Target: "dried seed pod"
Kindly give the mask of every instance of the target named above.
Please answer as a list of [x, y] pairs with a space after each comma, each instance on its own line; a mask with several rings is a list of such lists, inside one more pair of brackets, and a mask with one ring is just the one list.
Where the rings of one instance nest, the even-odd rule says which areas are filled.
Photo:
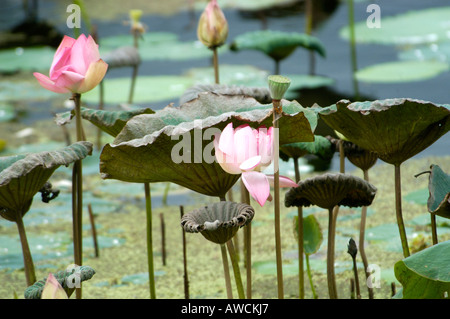
[[239, 229], [249, 223], [253, 218], [255, 212], [251, 206], [246, 204], [226, 201], [223, 201], [208, 205], [190, 212], [184, 215], [181, 220], [181, 225], [186, 232], [196, 233], [200, 233], [207, 239], [218, 244], [224, 244], [234, 236]]

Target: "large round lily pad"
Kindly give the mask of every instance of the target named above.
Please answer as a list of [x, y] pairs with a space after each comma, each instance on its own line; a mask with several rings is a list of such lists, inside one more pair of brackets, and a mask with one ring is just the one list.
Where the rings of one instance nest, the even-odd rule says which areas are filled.
[[[249, 97], [220, 95], [212, 93], [201, 93], [199, 97], [178, 107], [169, 106], [152, 114], [138, 115], [129, 120], [112, 144], [105, 145], [100, 157], [100, 171], [103, 178], [139, 183], [152, 182], [172, 182], [205, 195], [223, 197], [240, 176], [226, 173], [217, 162], [213, 153], [213, 135], [221, 132], [230, 121], [234, 127], [244, 124], [249, 124], [255, 128], [261, 125], [272, 126], [272, 104], [264, 105]], [[312, 141], [317, 118], [314, 113], [295, 102], [284, 101], [284, 114], [280, 120], [280, 142]]]
[[356, 78], [360, 81], [372, 83], [392, 83], [403, 82], [420, 81], [432, 78], [444, 72], [449, 70], [449, 66], [447, 63], [438, 61], [431, 60], [429, 61], [399, 61], [383, 63], [370, 66], [358, 70], [355, 74]]
[[[411, 11], [394, 16], [382, 16], [381, 28], [368, 28], [365, 20], [355, 24], [355, 32], [356, 42], [361, 43], [374, 43], [383, 44], [406, 45], [413, 45], [437, 42], [448, 39], [448, 17], [450, 14], [450, 7], [441, 7], [426, 9], [418, 11]], [[341, 37], [349, 40], [349, 27], [347, 26], [340, 30]]]
[[32, 47], [24, 48], [18, 47], [20, 48], [2, 50], [0, 53], [0, 61], [7, 61], [7, 63], [0, 63], [0, 72], [8, 73], [20, 71], [40, 71], [47, 70], [52, 63], [53, 57], [55, 52], [53, 48], [49, 47]]
[[334, 105], [323, 108], [316, 108], [324, 122], [332, 128], [346, 136], [351, 141], [362, 148], [377, 153], [380, 159], [394, 165], [398, 165], [427, 148], [450, 130], [450, 105], [440, 105], [430, 102], [404, 98], [350, 103], [352, 102], [343, 99]]

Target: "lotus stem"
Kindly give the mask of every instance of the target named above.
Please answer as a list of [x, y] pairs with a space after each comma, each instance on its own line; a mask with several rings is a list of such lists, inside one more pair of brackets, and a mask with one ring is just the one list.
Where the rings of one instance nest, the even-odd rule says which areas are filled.
[[283, 278], [282, 265], [281, 240], [280, 219], [280, 198], [279, 175], [279, 129], [278, 120], [282, 113], [281, 112], [282, 105], [280, 100], [273, 100], [273, 115], [274, 137], [274, 147], [273, 151], [274, 157], [274, 202], [275, 224], [275, 235], [276, 253], [277, 273], [278, 295], [279, 300], [284, 298]]
[[94, 216], [91, 204], [88, 204], [88, 212], [90, 220], [91, 227], [93, 240], [95, 255], [95, 257], [99, 257], [99, 249], [98, 245], [96, 228], [95, 223]]
[[337, 211], [330, 207], [329, 212], [328, 238], [327, 255], [327, 275], [328, 287], [329, 295], [330, 299], [338, 299], [336, 284], [335, 275], [334, 263], [335, 239], [335, 229], [337, 217]]
[[33, 285], [36, 281], [35, 269], [31, 253], [28, 242], [24, 225], [22, 216], [23, 216], [21, 212], [16, 212], [16, 222], [18, 229], [19, 234], [22, 248], [24, 263], [25, 274], [26, 278], [27, 286]]
[[[244, 245], [245, 255], [246, 277], [247, 282], [246, 291], [247, 299], [252, 299], [252, 269], [251, 264], [252, 266], [251, 255], [251, 221], [244, 228]], [[242, 181], [240, 185], [241, 189], [241, 202], [245, 203], [250, 205], [250, 196], [248, 191]]]
[[311, 288], [313, 296], [313, 299], [318, 299], [318, 297], [316, 293], [312, 279], [312, 277], [309, 260], [309, 255], [307, 254], [305, 254], [305, 259], [307, 270], [307, 272]]
[[213, 53], [213, 62], [215, 78], [215, 83], [218, 84], [219, 84], [219, 73], [218, 56], [217, 47], [213, 47], [212, 49]]
[[156, 299], [155, 285], [154, 274], [153, 251], [152, 230], [152, 209], [151, 196], [150, 183], [144, 183], [145, 194], [146, 210], [146, 217], [147, 239], [147, 253], [148, 263], [149, 275], [149, 279], [150, 299]]
[[[298, 246], [299, 280], [299, 298], [304, 300], [304, 262], [303, 257], [304, 253], [303, 224], [303, 207], [299, 205], [297, 209], [298, 221]], [[296, 183], [300, 183], [300, 173], [298, 165], [298, 158], [294, 156], [294, 163], [295, 177]]]
[[356, 288], [356, 297], [357, 299], [361, 299], [360, 289], [358, 273], [356, 259], [357, 252], [358, 250], [355, 241], [351, 238], [348, 244], [348, 250], [347, 252], [351, 255], [353, 264], [354, 280], [354, 285]]
[[[99, 110], [103, 110], [104, 106], [104, 84], [103, 79], [99, 84], [99, 93], [100, 97], [99, 100], [99, 104], [98, 108]], [[102, 131], [98, 126], [97, 131], [97, 150], [101, 150], [101, 141]]]
[[436, 222], [436, 218], [435, 214], [431, 213], [430, 216], [431, 220], [432, 236], [433, 245], [436, 245], [438, 243], [437, 228]]
[[[73, 172], [72, 195], [73, 220], [74, 254], [75, 265], [82, 266], [82, 221], [83, 199], [82, 195], [83, 189], [82, 160], [79, 160], [74, 163]], [[85, 140], [84, 132], [82, 127], [81, 110], [81, 94], [75, 92], [72, 97], [75, 103], [76, 135], [77, 141], [81, 141]], [[76, 298], [81, 300], [82, 294], [81, 283], [80, 287], [76, 289]]]
[[395, 165], [395, 193], [396, 211], [396, 215], [402, 246], [404, 258], [410, 256], [409, 248], [405, 228], [402, 214], [402, 210], [401, 187], [401, 178], [400, 163]]
[[130, 89], [128, 101], [129, 104], [132, 104], [133, 100], [134, 92], [135, 88], [135, 84], [137, 76], [139, 66], [138, 65], [134, 65], [132, 74], [131, 81]]
[[[187, 268], [187, 255], [186, 242], [185, 231], [183, 227], [182, 229], [182, 233], [183, 253], [183, 259], [184, 279], [184, 287], [185, 299], [189, 299], [189, 284]], [[180, 209], [180, 218], [182, 218], [184, 214], [184, 208], [181, 204]]]
[[[305, 33], [309, 35], [313, 34], [312, 33], [314, 21], [313, 20], [314, 17], [313, 0], [306, 0], [305, 4], [306, 18]], [[309, 72], [310, 76], [315, 74], [315, 53], [313, 50], [309, 50]]]
[[244, 290], [240, 273], [240, 270], [237, 258], [236, 259], [236, 254], [232, 240], [228, 240], [226, 244], [228, 249], [229, 254], [232, 265], [237, 289], [239, 298], [241, 299], [245, 299], [245, 297]]
[[275, 75], [279, 75], [280, 73], [280, 62], [279, 60], [275, 60], [275, 66], [274, 73]]
[[340, 173], [344, 174], [345, 172], [345, 158], [344, 145], [343, 147], [344, 142], [341, 138], [339, 141], [339, 148], [340, 166]]
[[348, 7], [350, 38], [351, 59], [352, 67], [352, 75], [355, 100], [357, 100], [360, 98], [359, 93], [359, 89], [358, 82], [356, 78], [357, 66], [357, 60], [355, 35], [354, 16], [354, 2], [353, 0], [349, 0], [348, 3]]
[[225, 285], [226, 283], [227, 298], [229, 299], [233, 299], [232, 291], [231, 286], [231, 282], [229, 269], [228, 262], [227, 253], [226, 249], [225, 244], [220, 244], [221, 249], [222, 259], [224, 271]]
[[[360, 234], [359, 239], [359, 249], [360, 253], [364, 266], [365, 271], [366, 279], [368, 279], [371, 273], [367, 271], [368, 267], [368, 262], [367, 257], [365, 253], [364, 243], [365, 239], [365, 230], [366, 224], [367, 210], [367, 206], [363, 206], [361, 210]], [[369, 299], [373, 299], [374, 295], [373, 290], [373, 288], [368, 287], [368, 289]], [[363, 170], [364, 178], [368, 183], [369, 181], [369, 177], [368, 170]]]
[[161, 242], [162, 248], [161, 246], [162, 252], [162, 265], [165, 266], [166, 264], [166, 251], [165, 232], [165, 223], [163, 213], [160, 213], [161, 234]]

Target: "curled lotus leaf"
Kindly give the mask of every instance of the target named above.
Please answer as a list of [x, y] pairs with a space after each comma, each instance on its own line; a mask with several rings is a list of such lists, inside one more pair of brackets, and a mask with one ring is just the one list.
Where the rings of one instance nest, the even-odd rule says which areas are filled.
[[302, 142], [292, 143], [280, 145], [280, 159], [287, 161], [291, 158], [299, 158], [307, 154], [315, 155], [325, 160], [332, 158], [335, 152], [335, 145], [331, 143], [328, 139], [324, 137], [316, 134], [313, 142]]
[[[227, 96], [208, 92], [200, 94], [198, 98], [178, 107], [168, 106], [151, 114], [138, 115], [128, 121], [113, 143], [105, 145], [100, 156], [100, 172], [103, 179], [116, 179], [134, 183], [172, 182], [205, 195], [223, 197], [241, 176], [226, 173], [215, 160], [213, 142], [214, 134], [221, 132], [228, 123], [232, 122], [234, 127], [244, 124], [257, 128], [262, 125], [269, 127], [273, 125], [272, 104], [263, 105], [251, 97], [241, 96]], [[280, 131], [280, 142], [312, 141], [317, 118], [313, 111], [303, 108], [299, 103], [283, 100], [283, 115], [279, 121]]]
[[108, 69], [118, 68], [123, 67], [131, 67], [139, 65], [141, 63], [141, 59], [137, 48], [130, 46], [123, 46], [125, 47], [120, 47], [104, 55], [102, 58], [108, 65]]
[[210, 204], [198, 209], [192, 211], [184, 215], [181, 220], [181, 225], [186, 232], [195, 233], [201, 233], [206, 239], [218, 244], [224, 244], [233, 237], [240, 228], [251, 222], [255, 213], [254, 209], [249, 204], [231, 202], [229, 201], [221, 201], [221, 202]]
[[[81, 282], [89, 280], [94, 276], [95, 270], [89, 266], [79, 266], [69, 270], [65, 270], [59, 271], [55, 274], [54, 273], [55, 278], [66, 292], [69, 298], [75, 290], [75, 285], [77, 281]], [[26, 288], [24, 295], [25, 299], [41, 299], [42, 292], [44, 288], [47, 278], [45, 278], [36, 282], [32, 285]]]
[[11, 221], [15, 221], [18, 213], [23, 215], [28, 211], [34, 196], [45, 184], [56, 169], [62, 165], [66, 166], [76, 161], [84, 158], [92, 153], [92, 143], [88, 142], [78, 142], [59, 150], [4, 157], [0, 157], [0, 216]]
[[450, 105], [440, 105], [430, 102], [406, 98], [380, 100], [352, 103], [347, 100], [342, 100], [333, 105], [323, 108], [313, 106], [325, 123], [333, 129], [343, 134], [348, 140], [365, 149], [376, 153], [380, 159], [390, 164], [398, 165], [427, 148], [450, 130]]
[[429, 197], [427, 203], [428, 210], [429, 212], [445, 218], [450, 218], [450, 176], [443, 171], [438, 165], [431, 165], [431, 170], [429, 178]]
[[233, 51], [252, 50], [257, 50], [262, 52], [277, 61], [287, 58], [298, 46], [315, 51], [324, 57], [326, 55], [326, 51], [323, 45], [319, 39], [313, 36], [307, 34], [292, 32], [287, 32], [268, 30], [260, 30], [256, 31], [250, 31], [237, 36], [231, 44], [229, 49]]
[[[364, 171], [370, 169], [377, 162], [378, 158], [377, 153], [364, 149], [360, 147], [354, 143], [349, 141], [343, 140], [343, 147], [344, 153], [348, 160], [357, 167]], [[339, 149], [339, 140], [332, 137], [327, 137], [335, 146], [337, 151]]]
[[[137, 115], [144, 114], [151, 114], [155, 112], [149, 108], [141, 108], [129, 111], [120, 111], [98, 110], [91, 109], [83, 107], [81, 109], [81, 117], [99, 128], [106, 133], [114, 137], [118, 135], [128, 120]], [[68, 124], [75, 115], [74, 111], [69, 111], [71, 112], [66, 112], [57, 114], [55, 118], [55, 122], [59, 125], [63, 125]]]
[[298, 187], [292, 188], [285, 195], [285, 207], [298, 206], [296, 207], [315, 205], [325, 209], [331, 209], [337, 205], [341, 206], [356, 207], [367, 206], [371, 205], [377, 190], [372, 184], [356, 176], [339, 173], [335, 174], [328, 173], [300, 181]]

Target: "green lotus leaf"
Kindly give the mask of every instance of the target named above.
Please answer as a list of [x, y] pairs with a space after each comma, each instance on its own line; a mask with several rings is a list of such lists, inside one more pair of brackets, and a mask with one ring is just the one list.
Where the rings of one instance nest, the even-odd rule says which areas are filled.
[[200, 233], [207, 239], [218, 244], [224, 244], [234, 236], [240, 228], [251, 222], [255, 213], [254, 209], [250, 205], [243, 203], [238, 203], [227, 201], [220, 201], [220, 202], [207, 205], [199, 209], [194, 210], [184, 215], [181, 220], [181, 225], [186, 232], [195, 233]]
[[[76, 282], [77, 279], [81, 282], [86, 281], [92, 278], [95, 274], [95, 270], [89, 266], [80, 266], [75, 268], [72, 270], [67, 270], [59, 271], [54, 274], [55, 278], [66, 292], [69, 298], [74, 291], [75, 291], [75, 287], [72, 287]], [[46, 282], [47, 278], [38, 281], [26, 289], [24, 295], [25, 299], [40, 299], [43, 290]]]
[[47, 152], [34, 153], [26, 155], [0, 157], [0, 215], [4, 218], [11, 221], [15, 221], [17, 212], [24, 215], [29, 209], [34, 196], [44, 185], [56, 169], [62, 165], [68, 165], [89, 155], [92, 151], [92, 144], [88, 142], [78, 142], [59, 150]]
[[0, 81], [0, 101], [8, 102], [29, 100], [36, 101], [48, 100], [55, 97], [54, 92], [49, 91], [45, 89], [36, 81]]
[[[84, 119], [89, 121], [93, 124], [98, 127], [103, 131], [113, 136], [117, 136], [124, 126], [129, 119], [137, 115], [144, 114], [151, 114], [155, 112], [149, 108], [141, 108], [130, 111], [119, 111], [97, 110], [81, 107], [81, 117]], [[55, 120], [58, 125], [64, 125], [70, 122], [74, 115], [74, 111], [57, 114]]]
[[418, 252], [396, 263], [394, 269], [396, 278], [403, 286], [403, 299], [437, 299], [446, 298], [445, 293], [450, 293], [450, 241], [445, 241]]
[[299, 158], [307, 154], [312, 154], [317, 156], [323, 159], [330, 159], [334, 156], [335, 150], [334, 146], [328, 139], [324, 137], [316, 134], [313, 142], [300, 142], [280, 145], [280, 158], [287, 161], [291, 158]]
[[347, 100], [342, 100], [331, 106], [323, 108], [314, 107], [325, 123], [333, 129], [345, 135], [350, 141], [367, 150], [375, 152], [381, 160], [394, 165], [399, 165], [408, 159], [424, 150], [449, 131], [450, 127], [450, 105], [440, 105], [430, 102], [405, 98], [380, 100], [352, 103]]
[[397, 56], [401, 60], [409, 61], [414, 60], [419, 61], [434, 60], [444, 62], [448, 61], [450, 58], [450, 42], [446, 41], [447, 42], [435, 43], [431, 43], [431, 44], [409, 47], [399, 52]]
[[[368, 28], [366, 21], [362, 21], [355, 24], [355, 34], [356, 42], [361, 43], [371, 43], [392, 45], [414, 45], [428, 43], [434, 43], [448, 39], [448, 17], [450, 14], [450, 7], [441, 7], [426, 9], [418, 11], [411, 11], [394, 16], [383, 16], [382, 21], [381, 28]], [[349, 27], [347, 26], [340, 30], [340, 36], [347, 40], [350, 38], [349, 33]]]
[[[213, 142], [213, 135], [220, 132], [232, 121], [234, 128], [244, 123], [256, 128], [262, 125], [268, 127], [272, 126], [272, 104], [264, 105], [249, 97], [220, 95], [212, 93], [201, 93], [199, 97], [178, 107], [168, 106], [151, 114], [138, 115], [129, 120], [112, 144], [106, 144], [100, 156], [100, 171], [103, 179], [116, 179], [129, 182], [143, 183], [148, 182], [172, 182], [205, 195], [223, 197], [240, 176], [226, 173], [215, 160]], [[285, 143], [313, 140], [313, 131], [317, 124], [314, 112], [301, 106], [299, 103], [283, 100], [283, 115], [279, 121], [280, 131], [280, 142]]]
[[16, 115], [15, 112], [14, 106], [8, 103], [1, 103], [0, 101], [0, 123], [3, 122], [7, 122], [15, 118]]
[[431, 165], [431, 172], [429, 178], [429, 197], [427, 203], [428, 210], [429, 212], [445, 218], [450, 218], [450, 176], [443, 171], [438, 165]]
[[[320, 225], [315, 216], [311, 214], [303, 218], [303, 229], [304, 253], [307, 255], [312, 255], [318, 251], [323, 241], [323, 234]], [[295, 216], [294, 221], [294, 233], [296, 240], [298, 237], [298, 218], [299, 217]]]
[[449, 66], [447, 63], [438, 61], [397, 61], [393, 62], [390, 62], [373, 65], [365, 68], [359, 69], [355, 74], [356, 78], [360, 81], [372, 83], [390, 83], [405, 82], [420, 81], [432, 78], [444, 72], [449, 70]]
[[268, 30], [264, 30], [260, 31], [252, 31], [244, 33], [236, 37], [230, 46], [231, 51], [253, 50], [257, 50], [262, 52], [277, 61], [283, 60], [287, 57], [299, 46], [309, 50], [315, 51], [324, 57], [326, 53], [325, 49], [321, 42], [318, 38], [305, 34], [293, 32], [287, 32]]

